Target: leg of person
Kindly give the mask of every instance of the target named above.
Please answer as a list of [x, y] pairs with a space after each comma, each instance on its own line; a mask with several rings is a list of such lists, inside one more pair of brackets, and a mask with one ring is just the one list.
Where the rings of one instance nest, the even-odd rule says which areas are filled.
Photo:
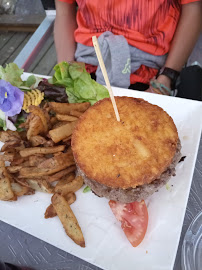
[[181, 73], [180, 76], [180, 83], [176, 90], [178, 90], [177, 97], [185, 98], [189, 99], [202, 101], [202, 69], [200, 66], [196, 65], [192, 66], [189, 66], [184, 68]]

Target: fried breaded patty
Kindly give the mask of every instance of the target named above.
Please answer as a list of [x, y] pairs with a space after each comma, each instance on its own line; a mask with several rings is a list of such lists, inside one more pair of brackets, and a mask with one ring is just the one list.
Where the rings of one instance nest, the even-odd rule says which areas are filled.
[[121, 121], [116, 120], [113, 108], [110, 99], [103, 99], [91, 107], [81, 116], [72, 136], [72, 148], [74, 157], [77, 164], [81, 171], [85, 174], [87, 178], [109, 187], [126, 189], [150, 183], [161, 175], [171, 163], [176, 152], [178, 137], [177, 129], [171, 117], [160, 107], [153, 105], [142, 99], [137, 99], [129, 97], [116, 97], [116, 101]]

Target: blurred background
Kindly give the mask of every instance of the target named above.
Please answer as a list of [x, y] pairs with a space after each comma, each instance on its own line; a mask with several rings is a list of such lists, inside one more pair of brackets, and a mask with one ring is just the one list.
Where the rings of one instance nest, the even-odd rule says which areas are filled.
[[[36, 74], [51, 75], [53, 74], [53, 68], [56, 63], [57, 62], [53, 36], [53, 28], [55, 13], [55, 5], [54, 0], [0, 0], [0, 65], [6, 66], [4, 65], [14, 61], [27, 72], [32, 72]], [[202, 33], [188, 61], [188, 65], [190, 65], [196, 61], [202, 66]]]
[[[38, 35], [34, 38], [37, 29], [42, 23], [50, 12], [55, 12], [55, 5], [54, 0], [0, 0], [0, 65], [5, 66], [6, 63], [9, 63], [14, 61], [24, 47], [29, 44], [29, 39], [30, 40], [32, 36], [32, 44], [35, 43], [34, 46], [28, 48], [30, 52], [37, 48], [35, 51], [34, 56], [26, 71], [31, 72], [38, 74], [51, 75], [53, 68], [56, 63], [56, 54], [54, 44], [53, 35], [52, 30], [44, 39], [45, 31], [49, 30], [44, 28], [40, 30], [41, 34], [40, 38]], [[40, 41], [41, 38], [42, 44], [37, 47], [37, 46]], [[48, 27], [52, 27], [51, 23]], [[33, 37], [35, 40], [33, 43]]]

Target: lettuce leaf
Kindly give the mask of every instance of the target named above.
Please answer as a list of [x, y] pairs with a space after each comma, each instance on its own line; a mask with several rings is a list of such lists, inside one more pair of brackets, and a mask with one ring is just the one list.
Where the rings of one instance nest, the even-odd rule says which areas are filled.
[[22, 73], [23, 75], [23, 69], [21, 69], [14, 63], [9, 63], [11, 64], [6, 64], [6, 66], [4, 69], [1, 65], [0, 68], [0, 79], [4, 80], [19, 88], [23, 83], [23, 82], [21, 78]]
[[91, 78], [90, 74], [86, 71], [84, 63], [80, 63], [74, 62], [73, 63], [61, 62], [54, 67], [55, 73], [48, 82], [59, 86], [63, 86], [66, 88], [66, 92], [68, 96], [69, 103], [73, 103], [90, 102], [92, 105], [99, 100], [110, 96], [109, 95], [108, 91], [104, 86], [99, 84]]

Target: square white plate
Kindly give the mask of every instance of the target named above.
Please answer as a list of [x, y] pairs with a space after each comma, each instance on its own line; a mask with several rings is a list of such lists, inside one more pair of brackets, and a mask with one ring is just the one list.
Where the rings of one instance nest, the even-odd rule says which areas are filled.
[[121, 229], [119, 222], [117, 222], [108, 205], [108, 200], [104, 198], [99, 198], [90, 192], [85, 194], [81, 190], [77, 192], [77, 199], [72, 208], [78, 220], [83, 232], [86, 243], [86, 248], [82, 248], [76, 245], [65, 233], [61, 223], [57, 217], [46, 220], [43, 215], [50, 202], [51, 195], [37, 192], [35, 195], [22, 197], [15, 202], [0, 202], [0, 219], [5, 222], [14, 226], [24, 231], [61, 249], [95, 265], [107, 270], [132, 270], [136, 269], [141, 270], [169, 270], [173, 269], [175, 258], [180, 236], [194, 170], [201, 132], [202, 124], [202, 102], [164, 96], [117, 88], [113, 88], [114, 94], [118, 96], [128, 96], [142, 98], [152, 103], [160, 106], [171, 115], [177, 127], [182, 145], [182, 154], [186, 156], [185, 161], [178, 164], [177, 169], [176, 176], [171, 178], [169, 182], [170, 189], [168, 190], [164, 187], [147, 200], [149, 216], [149, 223], [147, 232], [144, 240], [137, 248], [133, 248], [127, 240]]

